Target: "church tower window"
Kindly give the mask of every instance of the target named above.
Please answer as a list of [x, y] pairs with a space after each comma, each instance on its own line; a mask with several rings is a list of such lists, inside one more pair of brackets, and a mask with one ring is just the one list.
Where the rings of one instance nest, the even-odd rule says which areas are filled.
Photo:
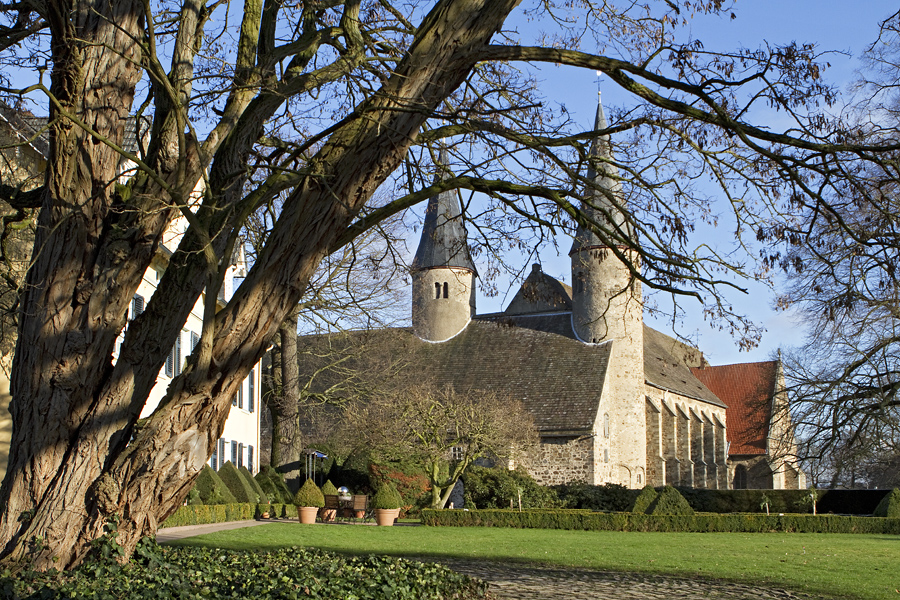
[[439, 282], [435, 282], [435, 299], [440, 299], [441, 297], [441, 287]]
[[610, 421], [609, 414], [605, 412], [603, 419], [603, 435], [607, 440], [610, 436]]
[[448, 287], [448, 283], [444, 281], [443, 286], [443, 298], [447, 299], [448, 297], [449, 299]]

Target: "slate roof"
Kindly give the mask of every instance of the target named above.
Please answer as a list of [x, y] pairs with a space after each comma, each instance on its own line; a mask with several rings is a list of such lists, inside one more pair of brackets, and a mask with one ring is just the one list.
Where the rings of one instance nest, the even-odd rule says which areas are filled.
[[[421, 238], [412, 265], [412, 270], [421, 270], [439, 267], [454, 267], [467, 269], [478, 275], [469, 252], [465, 227], [463, 221], [460, 201], [455, 190], [449, 190], [431, 197], [427, 205]], [[440, 163], [446, 164], [446, 153], [442, 150]], [[441, 177], [446, 178], [450, 175], [445, 171]]]
[[778, 361], [725, 365], [691, 369], [694, 375], [727, 404], [727, 440], [730, 444], [729, 455], [765, 455], [767, 451], [767, 441], [778, 371]]
[[652, 386], [670, 391], [720, 407], [725, 407], [729, 402], [712, 391], [693, 374], [689, 365], [703, 360], [702, 355], [698, 350], [684, 344], [644, 324], [644, 366], [646, 382]]
[[[438, 384], [452, 384], [456, 390], [477, 389], [494, 389], [501, 390], [522, 401], [534, 416], [538, 430], [543, 433], [586, 433], [591, 431], [596, 420], [603, 383], [607, 373], [611, 344], [586, 345], [569, 336], [526, 326], [516, 326], [505, 320], [473, 320], [464, 331], [449, 341], [438, 344], [421, 343], [424, 347], [423, 357]], [[524, 319], [535, 325], [558, 323], [560, 319]]]

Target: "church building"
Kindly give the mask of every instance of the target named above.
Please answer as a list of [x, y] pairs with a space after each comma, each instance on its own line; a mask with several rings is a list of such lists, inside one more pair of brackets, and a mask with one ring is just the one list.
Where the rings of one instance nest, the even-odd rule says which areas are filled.
[[[805, 487], [804, 475], [788, 460], [794, 445], [779, 362], [710, 367], [700, 351], [644, 324], [638, 254], [626, 244], [607, 246], [588, 228], [579, 226], [571, 250], [572, 288], [544, 273], [536, 264], [503, 313], [477, 314], [475, 303], [475, 280], [478, 275], [469, 253], [459, 198], [449, 191], [430, 198], [419, 244], [412, 267], [412, 329], [405, 334], [438, 385], [452, 385], [457, 391], [493, 389], [521, 400], [534, 416], [541, 444], [520, 464], [542, 485], [579, 481], [591, 484], [616, 483], [632, 488], [666, 484], [718, 489], [737, 487]], [[593, 169], [587, 174], [597, 187], [583, 207], [589, 219], [616, 239], [627, 240], [634, 235], [623, 211], [624, 200], [615, 168], [610, 166], [611, 152], [608, 135], [595, 140], [591, 149]], [[595, 130], [607, 128], [602, 106], [598, 102]]]

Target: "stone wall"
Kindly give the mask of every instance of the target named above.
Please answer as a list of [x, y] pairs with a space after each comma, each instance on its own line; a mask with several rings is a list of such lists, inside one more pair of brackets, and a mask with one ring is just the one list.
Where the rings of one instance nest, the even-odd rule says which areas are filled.
[[594, 476], [592, 467], [594, 442], [592, 436], [570, 437], [551, 437], [541, 438], [539, 445], [521, 460], [521, 464], [534, 479], [541, 485], [554, 485], [573, 482], [594, 483]]

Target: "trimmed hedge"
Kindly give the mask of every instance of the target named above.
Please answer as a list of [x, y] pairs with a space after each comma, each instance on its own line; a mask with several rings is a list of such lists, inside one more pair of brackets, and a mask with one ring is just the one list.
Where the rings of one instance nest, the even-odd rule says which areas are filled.
[[292, 502], [294, 494], [289, 489], [281, 473], [269, 465], [265, 465], [260, 472], [262, 476], [269, 480], [277, 494], [271, 501], [276, 501], [280, 500], [283, 503], [288, 504]]
[[556, 493], [565, 508], [571, 508], [588, 509], [598, 511], [628, 511], [635, 499], [637, 492], [630, 490], [623, 485], [612, 483], [607, 483], [600, 485], [592, 485], [584, 483], [568, 483], [551, 487]]
[[745, 514], [652, 515], [632, 513], [603, 513], [569, 509], [512, 511], [507, 509], [477, 510], [438, 510], [428, 509], [423, 511], [422, 520], [424, 525], [439, 526], [467, 526], [558, 529], [600, 531], [681, 532], [732, 532], [739, 533], [768, 532], [900, 534], [900, 519], [849, 516], [790, 514], [783, 515]]
[[690, 506], [679, 492], [674, 487], [666, 485], [656, 497], [646, 513], [656, 515], [693, 515], [695, 511]]
[[[240, 503], [209, 505], [191, 505], [179, 507], [161, 526], [161, 528], [191, 525], [197, 525], [246, 520], [251, 520], [256, 516], [258, 504]], [[294, 505], [278, 504], [268, 504], [271, 518], [296, 518], [297, 514]]]

